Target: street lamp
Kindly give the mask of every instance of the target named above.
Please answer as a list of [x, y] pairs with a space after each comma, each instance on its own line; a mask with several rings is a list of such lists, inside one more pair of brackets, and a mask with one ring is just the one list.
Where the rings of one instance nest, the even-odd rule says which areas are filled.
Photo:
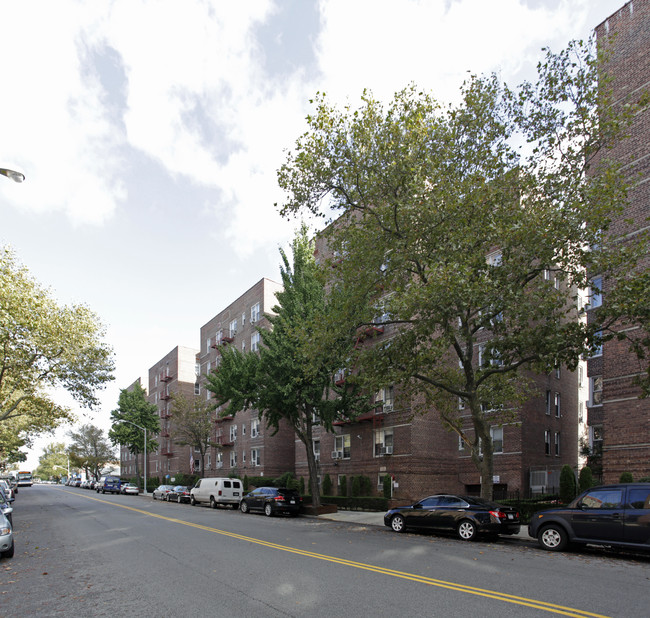
[[13, 180], [18, 183], [22, 183], [25, 179], [25, 175], [20, 172], [5, 168], [0, 168], [0, 174], [5, 176]]
[[131, 421], [124, 419], [117, 421], [118, 422], [128, 423], [144, 431], [144, 494], [148, 493], [147, 492], [147, 432], [146, 428], [139, 425]]

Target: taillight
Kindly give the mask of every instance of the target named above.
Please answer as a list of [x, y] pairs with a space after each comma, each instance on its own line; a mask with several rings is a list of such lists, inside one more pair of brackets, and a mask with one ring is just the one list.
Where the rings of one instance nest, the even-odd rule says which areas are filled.
[[222, 490], [219, 490], [218, 493], [219, 496], [223, 495], [222, 494]]
[[502, 519], [506, 519], [507, 517], [505, 513], [500, 511], [490, 511], [490, 514], [495, 517], [495, 518], [500, 520]]
[[274, 499], [276, 501], [284, 501], [284, 500], [283, 496], [279, 495], [280, 496], [275, 496]]

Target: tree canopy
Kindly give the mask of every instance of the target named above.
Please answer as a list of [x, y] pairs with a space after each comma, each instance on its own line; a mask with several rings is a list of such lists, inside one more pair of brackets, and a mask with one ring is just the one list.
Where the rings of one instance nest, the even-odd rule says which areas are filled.
[[85, 424], [76, 431], [70, 431], [68, 435], [72, 441], [67, 450], [71, 465], [85, 471], [87, 477], [100, 478], [102, 470], [108, 464], [119, 463], [113, 448], [105, 436], [103, 430], [91, 424]]
[[353, 390], [340, 388], [334, 384], [333, 377], [349, 355], [353, 340], [350, 332], [330, 339], [327, 347], [316, 349], [309, 345], [310, 335], [319, 323], [327, 319], [328, 310], [325, 291], [313, 254], [313, 247], [307, 236], [307, 231], [304, 227], [292, 243], [292, 260], [281, 250], [282, 263], [281, 268], [283, 290], [277, 293], [278, 303], [267, 318], [271, 324], [271, 330], [259, 329], [262, 345], [259, 352], [243, 352], [231, 347], [224, 348], [218, 370], [207, 376], [206, 388], [216, 394], [216, 405], [227, 405], [224, 414], [234, 414], [247, 408], [256, 408], [269, 426], [277, 431], [283, 422], [287, 423], [305, 446], [310, 477], [311, 494], [315, 505], [319, 505], [318, 466], [313, 450], [314, 428], [318, 424], [331, 431], [333, 422], [343, 415], [353, 416], [360, 401]]
[[34, 472], [34, 475], [46, 480], [49, 479], [60, 480], [62, 476], [68, 476], [68, 457], [66, 451], [66, 447], [64, 443], [51, 443], [43, 449], [43, 454], [39, 457], [39, 463], [37, 468]]
[[[298, 139], [278, 174], [280, 186], [288, 193], [281, 212], [289, 217], [305, 209], [334, 221], [324, 233], [334, 258], [329, 269], [340, 325], [396, 325], [389, 342], [358, 347], [354, 363], [370, 388], [388, 383], [400, 384], [423, 402], [422, 410], [436, 408], [445, 426], [464, 440], [481, 475], [482, 495], [491, 498], [493, 470], [491, 426], [502, 424], [526, 395], [530, 384], [521, 370], [547, 371], [560, 364], [574, 370], [581, 356], [592, 354], [612, 334], [608, 330], [617, 313], [604, 310], [591, 322], [578, 319], [581, 308], [578, 290], [591, 286], [592, 297], [601, 296], [593, 274], [618, 280], [630, 274], [643, 245], [615, 243], [607, 233], [613, 217], [620, 213], [627, 191], [618, 165], [607, 158], [607, 148], [620, 137], [624, 122], [608, 105], [606, 88], [598, 82], [598, 63], [588, 46], [574, 42], [563, 53], [551, 54], [538, 66], [538, 80], [512, 91], [493, 76], [471, 77], [463, 87], [459, 105], [444, 107], [413, 85], [398, 93], [387, 108], [365, 91], [360, 109], [336, 109], [322, 93], [315, 97], [316, 113], [308, 117], [309, 130]], [[312, 334], [314, 347], [327, 346], [333, 324]], [[471, 413], [472, 431], [465, 429], [461, 415]]]
[[52, 393], [52, 389], [63, 388], [81, 405], [92, 409], [98, 404], [96, 392], [113, 379], [113, 356], [111, 348], [103, 342], [104, 328], [97, 316], [85, 305], [64, 306], [57, 303], [50, 292], [33, 279], [27, 269], [19, 264], [13, 252], [8, 248], [0, 248], [0, 384], [0, 422], [18, 421], [16, 428], [24, 435], [49, 431], [71, 418], [70, 409], [56, 402]]
[[[216, 406], [202, 398], [193, 396], [187, 396], [181, 393], [173, 393], [172, 398], [172, 412], [173, 434], [176, 444], [190, 447], [199, 451], [200, 455], [201, 477], [205, 474], [205, 455], [209, 447], [213, 445], [211, 439], [214, 427], [212, 412]], [[195, 471], [191, 470], [190, 475]]]

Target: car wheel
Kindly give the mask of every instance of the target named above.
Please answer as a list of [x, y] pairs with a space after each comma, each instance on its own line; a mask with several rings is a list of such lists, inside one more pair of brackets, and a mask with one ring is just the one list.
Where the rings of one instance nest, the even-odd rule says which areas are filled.
[[392, 530], [396, 532], [400, 533], [405, 531], [405, 523], [404, 519], [402, 515], [397, 514], [392, 517], [390, 522]]
[[477, 529], [475, 524], [469, 520], [464, 520], [460, 522], [457, 528], [457, 534], [461, 540], [470, 541], [474, 540], [477, 534]]
[[153, 500], [154, 500], [158, 499], [156, 497], [155, 491], [152, 495]]
[[244, 501], [242, 501], [240, 505], [240, 508], [241, 512], [245, 514], [249, 512], [249, 508], [248, 504]]
[[211, 496], [210, 499], [210, 508], [215, 509], [217, 508], [217, 503], [213, 496]]
[[270, 503], [266, 503], [264, 507], [264, 514], [268, 517], [274, 516], [273, 515], [273, 508], [271, 504]]
[[539, 544], [543, 549], [551, 551], [561, 551], [567, 547], [568, 543], [568, 536], [564, 529], [558, 525], [550, 524], [541, 529], [538, 534], [538, 540]]
[[181, 498], [180, 494], [177, 498], [177, 503], [180, 504], [181, 504], [182, 501]]
[[2, 551], [2, 556], [6, 558], [11, 558], [14, 556], [15, 548], [14, 544], [12, 543], [11, 547], [7, 550], [3, 552]]
[[194, 496], [192, 494], [190, 497], [190, 502], [191, 506], [195, 506], [196, 505], [196, 501]]

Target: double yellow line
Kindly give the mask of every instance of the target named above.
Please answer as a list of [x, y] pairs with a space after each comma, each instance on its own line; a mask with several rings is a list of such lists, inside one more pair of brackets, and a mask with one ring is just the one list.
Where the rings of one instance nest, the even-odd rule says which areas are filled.
[[[468, 594], [541, 610], [560, 615], [578, 618], [609, 618], [604, 615], [500, 592], [446, 581], [335, 557], [299, 549], [262, 540], [218, 529], [211, 527], [153, 513], [132, 507], [88, 496], [83, 497], [152, 517], [202, 530], [216, 534], [274, 549], [306, 557], [330, 562], [367, 571]], [[78, 496], [78, 492], [69, 492]]]

